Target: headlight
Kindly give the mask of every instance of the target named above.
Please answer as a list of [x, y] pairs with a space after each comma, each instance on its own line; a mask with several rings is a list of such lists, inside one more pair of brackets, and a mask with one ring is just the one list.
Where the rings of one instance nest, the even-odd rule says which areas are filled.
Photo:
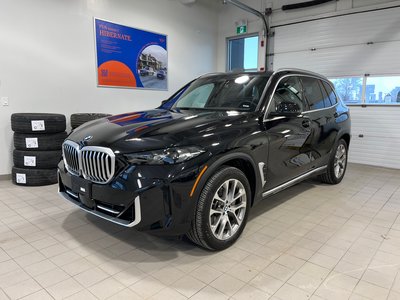
[[187, 161], [205, 152], [205, 150], [199, 147], [191, 146], [192, 147], [172, 148], [138, 153], [126, 154], [125, 156], [130, 163], [137, 164], [162, 165], [163, 164], [175, 164]]

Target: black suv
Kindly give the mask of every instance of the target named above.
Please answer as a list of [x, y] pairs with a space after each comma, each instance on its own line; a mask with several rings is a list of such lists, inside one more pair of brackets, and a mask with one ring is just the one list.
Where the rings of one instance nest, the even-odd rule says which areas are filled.
[[216, 250], [227, 248], [236, 241], [244, 229], [250, 209], [258, 202], [273, 194], [312, 176], [319, 175], [323, 183], [338, 184], [345, 174], [350, 136], [350, 121], [349, 110], [338, 97], [331, 83], [324, 76], [301, 70], [291, 69], [274, 72], [252, 73], [222, 73], [203, 76], [189, 83], [154, 110], [117, 115], [90, 122], [73, 131], [63, 144], [63, 160], [59, 165], [59, 189], [62, 196], [89, 213], [121, 225], [148, 231], [177, 235], [185, 234], [194, 242], [205, 248]]

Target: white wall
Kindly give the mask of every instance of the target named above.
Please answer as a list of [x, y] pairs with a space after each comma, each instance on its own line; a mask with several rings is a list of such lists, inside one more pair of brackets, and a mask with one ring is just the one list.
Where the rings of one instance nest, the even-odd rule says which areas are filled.
[[[201, 74], [216, 71], [217, 27], [218, 13], [213, 0], [199, 0], [193, 5], [184, 5], [177, 0], [8, 0], [0, 0], [0, 97], [9, 96], [10, 107], [0, 106], [0, 175], [11, 174], [12, 156], [12, 135], [10, 123], [10, 115], [15, 112], [54, 112], [69, 115], [76, 112], [104, 112], [115, 113], [153, 108], [188, 81]], [[96, 73], [93, 27], [93, 16], [130, 26], [168, 34], [169, 74], [169, 92], [96, 87]]]
[[[275, 28], [275, 40], [274, 63], [275, 68], [295, 67], [314, 71], [330, 77], [347, 75], [360, 76], [367, 74], [373, 75], [394, 74], [400, 75], [400, 61], [398, 57], [400, 49], [400, 34], [399, 30], [400, 22], [400, 7], [322, 19], [279, 27]], [[371, 106], [364, 108], [357, 106], [349, 106], [352, 118], [352, 138], [349, 155], [349, 161], [371, 165], [395, 168], [400, 168], [400, 155], [398, 150], [400, 146], [399, 132], [400, 128], [400, 106]], [[368, 41], [374, 44], [367, 45]], [[307, 38], [302, 34], [306, 32]], [[310, 51], [313, 47], [316, 51]]]
[[[284, 24], [295, 21], [311, 19], [316, 17], [339, 14], [377, 7], [384, 5], [399, 4], [400, 1], [388, 0], [342, 0], [324, 4], [309, 8], [299, 9], [288, 11], [282, 11], [281, 8], [283, 5], [303, 2], [303, 0], [239, 0], [242, 2], [262, 12], [268, 7], [272, 9], [272, 14], [269, 18], [270, 26], [274, 26]], [[254, 33], [258, 32], [261, 34], [263, 30], [263, 24], [257, 17], [230, 4], [226, 5], [219, 4], [220, 14], [218, 28], [218, 59], [217, 63], [218, 71], [226, 71], [226, 55], [227, 51], [226, 44], [226, 38], [236, 36], [235, 21], [244, 19], [248, 20], [248, 33]], [[277, 51], [276, 47], [273, 46], [273, 51]], [[259, 66], [263, 66], [263, 62], [260, 62]], [[260, 49], [262, 53], [266, 49]], [[308, 40], [305, 35], [304, 40]]]
[[351, 162], [400, 169], [400, 107], [386, 106], [375, 107], [373, 106], [362, 107], [358, 106], [351, 106], [350, 110], [352, 121], [352, 139], [349, 151], [349, 159]]
[[[220, 14], [219, 13], [218, 32], [218, 47], [217, 58], [218, 56], [217, 67], [218, 71], [222, 72], [226, 71], [226, 57], [227, 51], [226, 42], [226, 38], [236, 36], [236, 31], [235, 22], [244, 19], [248, 21], [248, 25], [247, 32], [250, 34], [255, 33], [259, 33], [262, 35], [263, 24], [258, 17], [254, 15], [241, 10], [234, 6], [229, 4], [225, 5], [220, 4], [219, 8]], [[265, 1], [261, 0], [242, 0], [242, 2], [258, 10], [263, 11], [265, 7]]]
[[[400, 48], [400, 17], [400, 7], [350, 15], [346, 15], [279, 27], [275, 28], [274, 68], [281, 68], [293, 67], [306, 69], [323, 74], [329, 77], [348, 75], [361, 76], [365, 74], [377, 75], [388, 74], [398, 74], [400, 69], [400, 62], [398, 55]], [[307, 37], [303, 36], [304, 31], [308, 33]], [[368, 41], [375, 44], [367, 45]], [[316, 51], [310, 51], [313, 47]]]
[[[114, 113], [152, 108], [189, 80], [203, 73], [226, 70], [226, 38], [236, 35], [234, 22], [241, 19], [248, 19], [248, 33], [260, 32], [263, 27], [258, 18], [231, 5], [222, 5], [220, 0], [197, 0], [195, 5], [184, 5], [178, 0], [4, 0], [0, 0], [0, 97], [9, 96], [10, 107], [0, 106], [0, 175], [10, 174], [12, 162], [12, 135], [10, 123], [10, 115], [15, 112], [54, 112], [69, 115], [75, 112], [107, 112]], [[93, 29], [93, 16], [130, 26], [167, 34], [169, 51], [169, 92], [106, 88], [96, 88], [96, 80]], [[299, 0], [241, 0], [247, 4], [262, 11], [267, 7], [273, 7], [271, 22], [272, 26], [284, 23], [290, 20], [311, 18], [317, 15], [333, 14], [356, 9], [369, 5], [391, 3], [391, 0], [342, 0], [310, 9], [283, 12], [279, 9], [283, 4], [294, 3]]]
[[359, 9], [364, 10], [368, 7], [373, 7], [377, 5], [384, 5], [389, 3], [396, 2], [395, 0], [343, 0], [335, 1], [312, 7], [302, 9], [298, 9], [287, 11], [282, 11], [281, 9], [282, 5], [303, 2], [303, 0], [266, 0], [272, 4], [273, 11], [272, 18], [272, 24], [273, 26], [290, 22], [300, 19], [307, 19], [314, 18], [317, 16], [341, 13], [345, 13]]
[[[303, 0], [264, 0], [241, 0], [256, 9], [263, 10], [268, 6], [272, 7], [273, 11], [270, 21], [272, 27], [286, 25], [274, 28], [275, 34], [273, 41], [273, 70], [286, 67], [294, 67], [311, 70], [329, 76], [355, 75], [360, 76], [367, 73], [372, 75], [391, 74], [400, 74], [400, 61], [397, 56], [400, 51], [400, 20], [399, 16], [400, 8], [396, 8], [316, 20], [318, 18], [399, 5], [400, 1], [380, 0], [342, 0], [313, 7], [284, 12], [280, 9], [282, 5], [301, 2]], [[352, 139], [349, 156], [350, 161], [360, 163], [395, 168], [400, 168], [400, 158], [399, 154], [400, 142], [399, 136], [400, 126], [400, 106], [381, 107], [369, 106], [365, 108], [358, 106], [351, 106], [352, 126]], [[255, 17], [231, 5], [221, 7], [221, 14], [219, 22], [218, 59], [218, 67], [220, 71], [225, 71], [226, 51], [226, 43], [225, 38], [236, 34], [234, 22], [247, 17], [250, 21], [249, 32], [255, 32], [263, 30], [262, 23]], [[291, 25], [286, 24], [314, 19], [315, 21], [299, 23]], [[367, 42], [374, 42], [374, 45], [366, 45]], [[309, 50], [316, 47], [316, 51]]]

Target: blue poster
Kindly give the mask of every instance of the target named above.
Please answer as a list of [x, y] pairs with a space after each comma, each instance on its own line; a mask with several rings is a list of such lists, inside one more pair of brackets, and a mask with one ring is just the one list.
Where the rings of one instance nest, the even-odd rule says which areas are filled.
[[138, 88], [162, 90], [167, 90], [168, 86], [167, 80], [168, 68], [167, 37], [166, 35], [150, 32], [98, 19], [95, 19], [95, 32], [97, 63], [97, 70], [98, 86], [111, 87], [119, 87]]

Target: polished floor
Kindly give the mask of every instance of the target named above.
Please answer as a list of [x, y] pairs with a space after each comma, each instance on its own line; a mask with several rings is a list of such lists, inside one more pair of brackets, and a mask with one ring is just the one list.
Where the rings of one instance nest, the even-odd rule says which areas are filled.
[[242, 237], [232, 248], [218, 253], [206, 251], [195, 246], [185, 239], [161, 238], [119, 227], [91, 216], [75, 208], [57, 195], [57, 186], [32, 188], [15, 186], [7, 181], [0, 181], [0, 299], [175, 299], [312, 299], [400, 299], [400, 273], [400, 171], [351, 164], [343, 182], [335, 186], [325, 185], [313, 180], [302, 183], [268, 199], [254, 208]]

